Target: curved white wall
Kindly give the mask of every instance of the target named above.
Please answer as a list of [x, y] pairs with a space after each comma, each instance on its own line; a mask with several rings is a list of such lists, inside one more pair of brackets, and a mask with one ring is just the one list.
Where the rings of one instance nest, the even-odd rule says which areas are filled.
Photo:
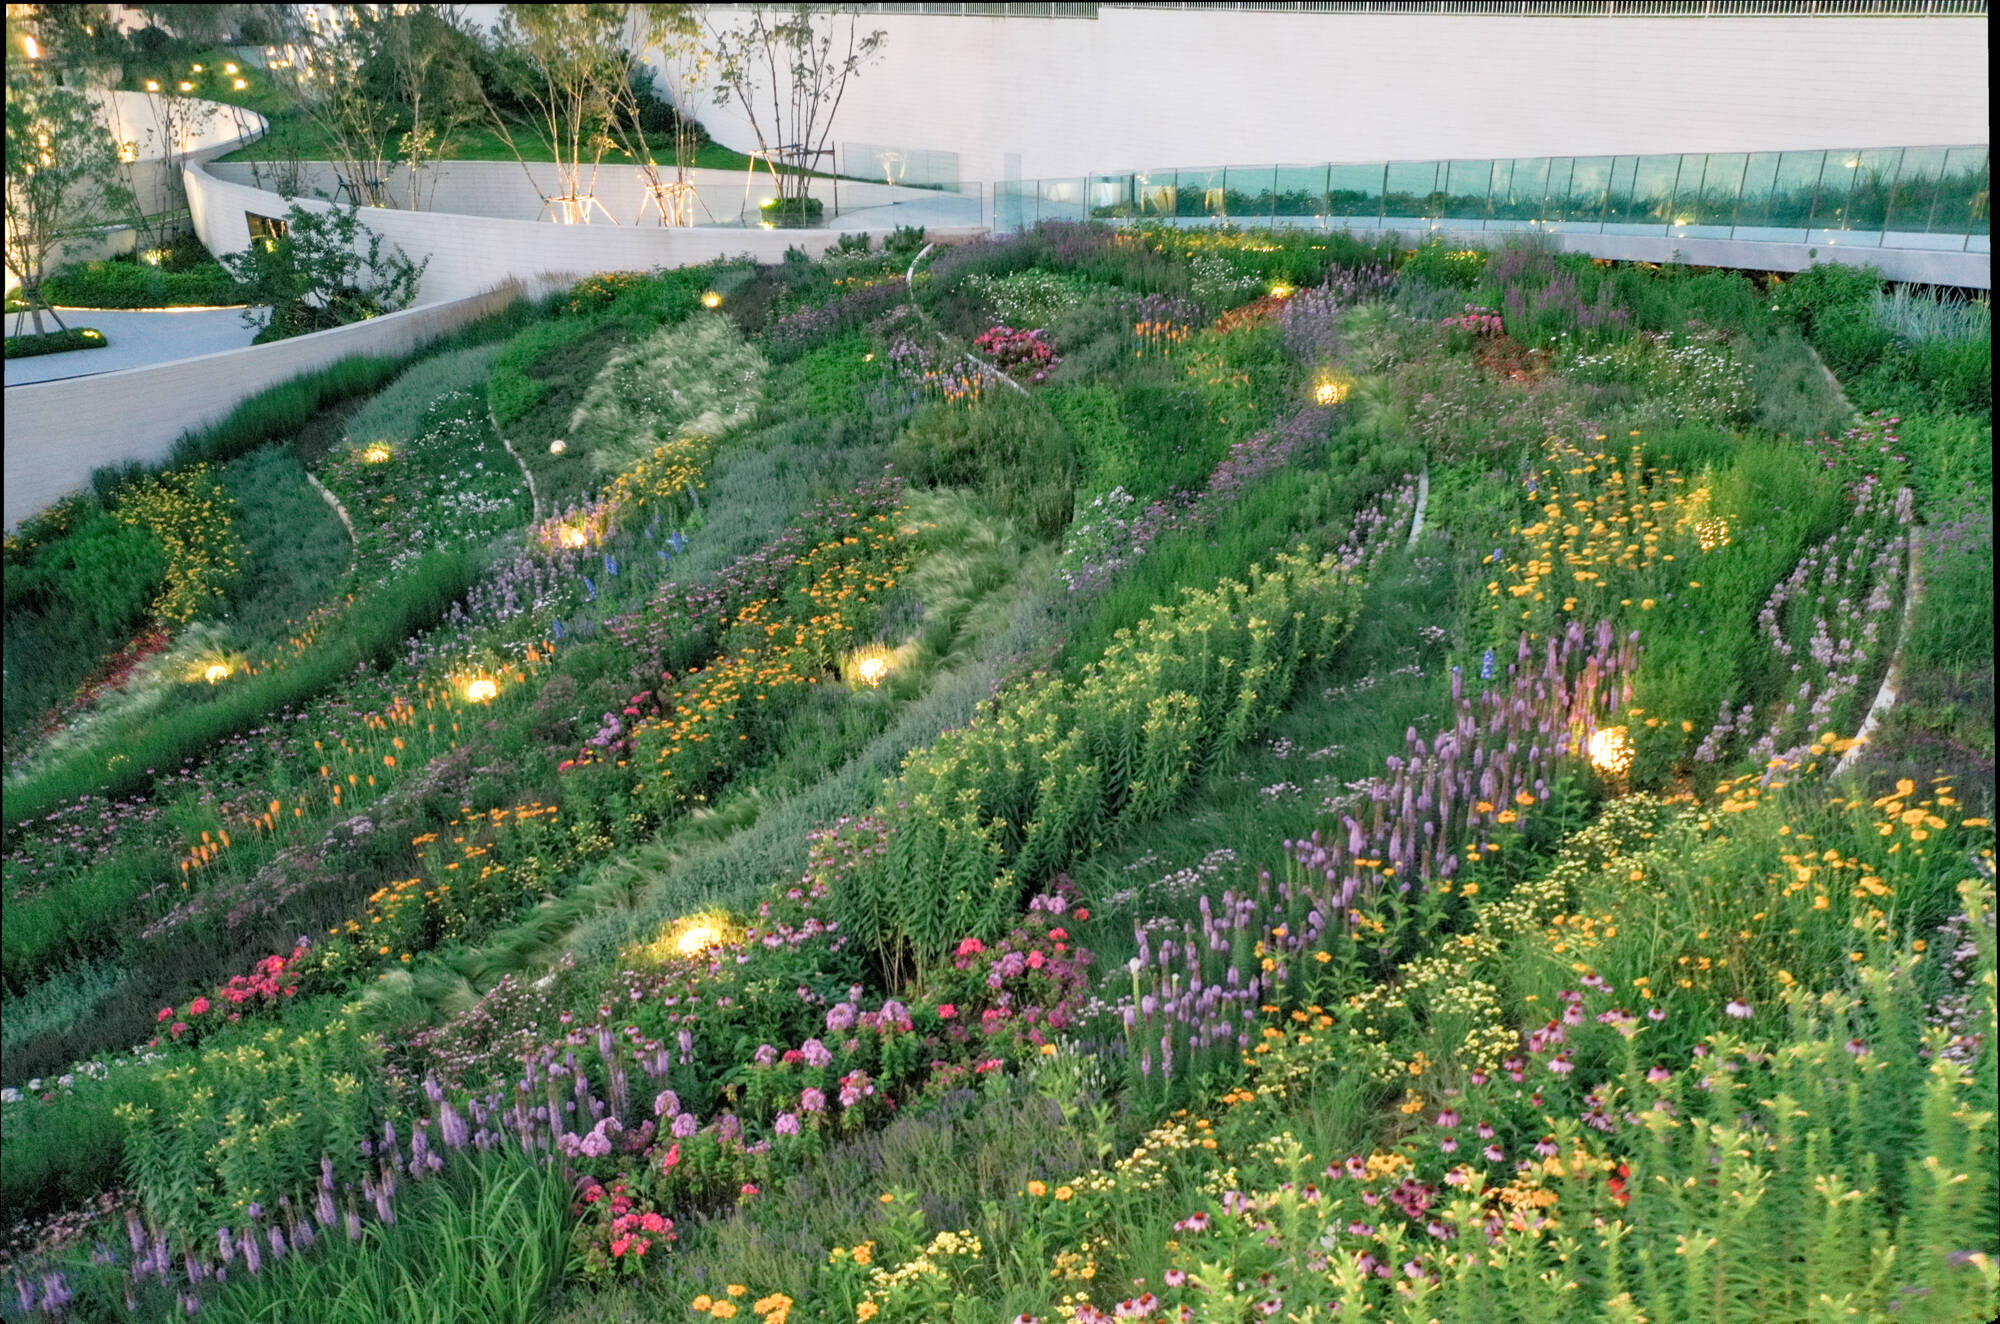
[[[370, 208], [362, 211], [362, 223], [414, 259], [430, 259], [418, 290], [421, 304], [464, 298], [514, 278], [579, 278], [601, 272], [691, 266], [722, 257], [748, 256], [765, 263], [780, 261], [788, 248], [797, 247], [816, 257], [842, 237], [836, 230], [771, 230], [710, 227], [676, 228], [625, 223], [573, 225], [508, 217], [534, 215], [541, 202], [516, 163], [463, 163], [454, 167], [462, 192], [488, 195], [481, 206], [500, 215]], [[187, 166], [186, 185], [196, 233], [213, 253], [239, 252], [251, 243], [247, 215], [283, 217], [294, 200], [310, 208], [328, 209], [334, 204], [309, 198], [292, 199], [222, 177], [201, 161]], [[220, 167], [225, 173], [241, 175], [237, 167]], [[740, 198], [742, 176], [733, 177]]]
[[[160, 112], [162, 97], [144, 92], [93, 89], [87, 93], [115, 139], [131, 146], [135, 158], [122, 169], [142, 213], [150, 217], [179, 209], [183, 202], [171, 186], [167, 117]], [[261, 135], [267, 126], [263, 115], [208, 100], [182, 98], [190, 109], [179, 127], [175, 150], [184, 154], [225, 149]], [[133, 251], [135, 232], [127, 226], [111, 226], [106, 231], [64, 239], [50, 255], [50, 270], [75, 262], [93, 260]], [[6, 269], [5, 284], [10, 291], [20, 280], [10, 266]]]
[[[884, 58], [850, 81], [831, 140], [959, 152], [961, 179], [987, 181], [1009, 177], [1010, 153], [1024, 178], [1182, 166], [1696, 152], [1975, 143], [1989, 141], [1986, 18], [1524, 18], [1129, 9], [1105, 5], [1095, 21], [863, 14], [860, 27], [887, 32]], [[703, 98], [691, 107], [717, 140], [741, 151], [757, 144], [741, 113]]]
[[310, 335], [151, 366], [7, 388], [4, 393], [4, 520], [8, 529], [67, 494], [87, 487], [93, 469], [135, 461], [157, 463], [167, 459], [177, 437], [223, 418], [248, 396], [353, 355], [398, 355], [510, 304], [525, 293], [519, 281], [471, 297], [412, 309]]

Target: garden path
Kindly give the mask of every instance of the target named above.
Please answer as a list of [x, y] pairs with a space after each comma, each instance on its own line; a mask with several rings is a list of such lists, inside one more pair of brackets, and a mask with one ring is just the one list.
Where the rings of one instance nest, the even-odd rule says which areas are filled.
[[74, 351], [6, 362], [4, 378], [6, 387], [57, 380], [171, 362], [249, 346], [257, 330], [243, 324], [240, 308], [139, 311], [127, 310], [60, 310], [65, 323], [73, 327], [92, 327], [104, 333], [109, 344], [103, 349]]

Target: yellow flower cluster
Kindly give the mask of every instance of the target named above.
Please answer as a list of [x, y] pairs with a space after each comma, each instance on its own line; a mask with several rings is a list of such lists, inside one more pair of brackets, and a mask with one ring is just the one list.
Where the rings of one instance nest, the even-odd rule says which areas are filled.
[[871, 518], [858, 533], [826, 541], [800, 556], [795, 571], [806, 583], [796, 596], [758, 598], [740, 609], [732, 624], [738, 637], [762, 635], [762, 643], [743, 648], [685, 676], [670, 698], [666, 716], [634, 727], [633, 738], [651, 753], [656, 797], [675, 803], [699, 793], [705, 779], [734, 762], [733, 746], [747, 743], [760, 714], [757, 708], [783, 690], [818, 683], [859, 632], [858, 619], [898, 583], [908, 564], [900, 559], [900, 511]]
[[[411, 962], [415, 949], [464, 935], [478, 918], [511, 910], [514, 902], [505, 893], [523, 893], [539, 886], [538, 870], [530, 868], [511, 878], [509, 867], [491, 860], [501, 835], [537, 830], [558, 820], [560, 808], [537, 801], [482, 812], [466, 808], [446, 826], [452, 850], [426, 850], [426, 877], [418, 876], [393, 882], [369, 895], [362, 917], [328, 929], [329, 935], [355, 940], [378, 957], [395, 956], [402, 964]], [[413, 848], [436, 847], [444, 834], [431, 831], [412, 839]]]
[[1697, 587], [1699, 580], [1683, 581], [1678, 570], [1693, 558], [1729, 544], [1730, 515], [1718, 510], [1707, 486], [1691, 487], [1679, 472], [1650, 465], [1638, 442], [1622, 457], [1580, 448], [1560, 438], [1550, 438], [1544, 465], [1529, 482], [1528, 497], [1535, 516], [1508, 529], [1509, 546], [1500, 557], [1486, 586], [1490, 609], [1508, 632], [1517, 618], [1534, 639], [1558, 629], [1563, 618], [1591, 619], [1624, 615], [1620, 608], [1652, 611], [1666, 593]]
[[234, 528], [235, 501], [221, 484], [213, 481], [207, 465], [196, 465], [139, 481], [120, 495], [119, 514], [126, 524], [146, 527], [163, 545], [166, 563], [165, 582], [151, 610], [160, 620], [186, 623], [215, 602], [240, 575], [245, 548]]
[[676, 508], [685, 503], [691, 490], [698, 490], [706, 485], [700, 481], [715, 450], [715, 439], [699, 433], [689, 433], [658, 447], [614, 479], [604, 493], [605, 503], [621, 516], [654, 505], [670, 505]]

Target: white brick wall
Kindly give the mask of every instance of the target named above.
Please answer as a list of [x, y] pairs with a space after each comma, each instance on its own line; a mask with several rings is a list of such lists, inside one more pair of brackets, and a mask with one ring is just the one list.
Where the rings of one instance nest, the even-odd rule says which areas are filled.
[[[833, 140], [955, 151], [965, 180], [1004, 179], [1008, 154], [1018, 154], [1022, 178], [1214, 165], [1973, 144], [1989, 140], [1986, 18], [1495, 18], [1104, 9], [1095, 21], [864, 14], [861, 28], [887, 31], [885, 57], [850, 82]], [[741, 115], [704, 97], [692, 108], [717, 140], [740, 150], [757, 145]]]

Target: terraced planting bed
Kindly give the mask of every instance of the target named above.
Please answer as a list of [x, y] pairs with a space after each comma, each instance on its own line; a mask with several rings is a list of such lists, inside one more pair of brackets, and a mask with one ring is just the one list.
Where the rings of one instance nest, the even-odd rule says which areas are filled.
[[1526, 241], [1478, 255], [1303, 233], [1118, 229], [1051, 223], [1025, 235], [934, 250], [602, 275], [402, 362], [351, 362], [250, 403], [159, 472], [114, 474], [8, 538], [0, 1142], [12, 1318], [891, 1321], [1986, 1319], [1996, 1311], [1990, 380], [1990, 325], [1912, 333], [1868, 274], [1823, 267], [1786, 281], [1559, 257]]

